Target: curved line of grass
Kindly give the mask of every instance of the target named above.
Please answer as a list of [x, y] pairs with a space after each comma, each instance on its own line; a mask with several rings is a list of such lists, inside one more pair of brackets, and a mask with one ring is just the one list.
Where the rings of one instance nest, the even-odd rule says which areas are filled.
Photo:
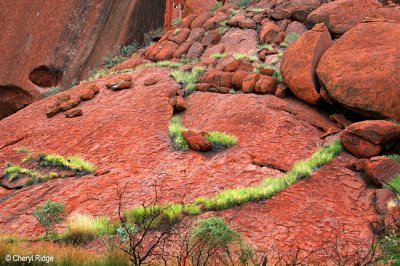
[[[282, 177], [267, 177], [261, 184], [253, 186], [223, 190], [213, 196], [207, 197], [197, 197], [194, 202], [185, 204], [174, 204], [168, 202], [162, 205], [153, 206], [161, 212], [162, 212], [165, 219], [170, 222], [174, 222], [178, 220], [178, 216], [182, 214], [191, 215], [198, 215], [204, 212], [211, 211], [219, 211], [224, 210], [250, 202], [265, 200], [280, 192], [285, 188], [304, 178], [311, 176], [312, 173], [338, 155], [343, 149], [341, 142], [338, 140], [324, 148], [320, 148], [308, 159], [297, 162], [292, 169]], [[125, 211], [125, 215], [132, 221], [136, 221], [146, 215], [146, 208], [142, 206]]]

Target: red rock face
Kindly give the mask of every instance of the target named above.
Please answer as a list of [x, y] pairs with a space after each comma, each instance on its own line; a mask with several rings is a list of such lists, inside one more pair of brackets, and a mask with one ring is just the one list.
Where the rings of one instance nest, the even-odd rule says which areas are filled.
[[[26, 235], [37, 234], [41, 230], [31, 212], [35, 206], [48, 199], [65, 203], [68, 212], [87, 212], [97, 215], [108, 215], [115, 217], [116, 196], [115, 191], [115, 182], [130, 182], [126, 197], [127, 207], [135, 206], [153, 197], [151, 186], [155, 176], [163, 182], [163, 199], [175, 202], [190, 201], [198, 196], [213, 194], [225, 188], [243, 186], [258, 183], [267, 175], [278, 175], [282, 172], [275, 169], [290, 169], [296, 161], [309, 157], [323, 142], [320, 136], [337, 128], [326, 116], [297, 100], [291, 99], [283, 100], [270, 95], [234, 95], [196, 92], [187, 98], [187, 110], [181, 114], [184, 127], [202, 131], [219, 130], [237, 136], [238, 144], [211, 157], [194, 151], [182, 152], [173, 150], [167, 131], [168, 124], [173, 112], [168, 96], [180, 88], [169, 76], [169, 69], [151, 68], [130, 74], [134, 85], [131, 89], [119, 91], [101, 90], [93, 99], [79, 103], [83, 116], [68, 119], [61, 113], [47, 119], [45, 111], [60, 95], [50, 97], [32, 104], [11, 117], [0, 122], [0, 159], [0, 165], [7, 161], [17, 162], [22, 157], [13, 150], [17, 147], [26, 146], [38, 151], [65, 155], [77, 154], [96, 164], [99, 170], [110, 170], [108, 174], [97, 176], [90, 175], [80, 178], [57, 179], [13, 192], [13, 197], [4, 198], [0, 212], [1, 233], [13, 231]], [[82, 88], [89, 85], [84, 84], [68, 91], [72, 99], [78, 97]], [[155, 75], [159, 82], [151, 86], [145, 86], [144, 82]], [[95, 83], [110, 83], [118, 77], [111, 77], [96, 81]], [[252, 163], [256, 159], [269, 166], [261, 167]]]
[[[347, 32], [332, 45], [325, 53], [322, 57], [317, 69], [318, 76], [328, 93], [330, 98], [351, 109], [363, 115], [374, 118], [389, 118], [400, 120], [400, 89], [398, 85], [400, 82], [400, 58], [396, 55], [400, 55], [400, 49], [397, 44], [400, 33], [400, 23], [388, 22], [369, 21], [364, 23], [359, 24]], [[387, 47], [387, 49], [382, 49], [382, 47]]]
[[318, 24], [311, 30], [300, 36], [293, 44], [288, 47], [283, 56], [280, 68], [284, 83], [288, 86], [295, 95], [306, 102], [313, 104], [316, 104], [320, 101], [321, 97], [319, 93], [319, 83], [315, 71], [322, 55], [333, 43], [329, 32], [323, 24]]
[[[9, 96], [0, 94], [0, 102], [9, 102], [10, 98], [21, 97], [21, 99], [4, 105], [0, 108], [10, 110], [18, 110], [20, 106], [37, 99], [52, 86], [59, 86], [63, 89], [69, 88], [73, 80], [77, 81], [87, 77], [89, 70], [103, 63], [103, 57], [110, 52], [116, 51], [116, 45], [123, 45], [142, 38], [144, 33], [162, 26], [165, 7], [165, 0], [159, 0], [149, 1], [145, 0], [99, 1], [41, 1], [35, 2], [22, 0], [17, 2], [0, 1], [0, 17], [5, 18], [1, 20], [0, 25], [2, 32], [0, 39], [0, 49], [2, 53], [2, 63], [0, 67], [0, 86], [16, 86], [23, 90], [30, 100], [23, 96]], [[0, 118], [5, 117], [1, 113]], [[4, 114], [9, 112], [0, 111]]]
[[0, 86], [0, 119], [6, 117], [23, 108], [33, 102], [33, 96], [19, 87], [11, 85], [7, 85], [5, 86]]
[[343, 146], [351, 153], [358, 157], [370, 158], [379, 154], [385, 146], [388, 147], [394, 146], [400, 138], [400, 126], [384, 120], [368, 120], [352, 124], [343, 131], [340, 136]]
[[[308, 252], [325, 249], [331, 252], [333, 243], [340, 242], [343, 247], [351, 253], [357, 243], [361, 244], [372, 237], [372, 233], [368, 221], [374, 221], [375, 214], [371, 199], [374, 190], [367, 188], [361, 175], [345, 168], [346, 164], [354, 158], [342, 155], [320, 169], [310, 178], [299, 182], [291, 186], [269, 200], [261, 203], [252, 203], [224, 212], [223, 216], [235, 226], [243, 231], [244, 236], [253, 244], [265, 250], [271, 250], [270, 259], [277, 257], [276, 250], [293, 252], [298, 247], [307, 251], [301, 254], [305, 256]], [[323, 261], [323, 254], [319, 254], [318, 263], [310, 263], [316, 265]], [[366, 246], [366, 250], [371, 246]]]
[[359, 23], [365, 18], [375, 13], [382, 5], [376, 0], [337, 0], [322, 6], [317, 9], [307, 16], [307, 22], [310, 26], [319, 23], [325, 23], [329, 29], [333, 34], [342, 34]]

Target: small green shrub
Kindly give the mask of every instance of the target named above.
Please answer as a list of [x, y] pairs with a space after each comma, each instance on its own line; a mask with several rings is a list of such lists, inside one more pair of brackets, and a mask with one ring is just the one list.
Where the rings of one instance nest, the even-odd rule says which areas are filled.
[[398, 174], [396, 175], [390, 179], [388, 183], [387, 184], [388, 187], [392, 189], [398, 194], [400, 195], [400, 174]]
[[21, 146], [17, 148], [14, 150], [18, 153], [30, 153], [33, 151], [28, 150], [30, 149], [24, 146]]
[[223, 6], [223, 3], [222, 2], [219, 2], [215, 3], [212, 7], [211, 5], [210, 11], [214, 12], [216, 11]]
[[213, 54], [212, 53], [211, 57], [217, 59], [225, 58], [227, 56], [225, 54], [217, 53]]
[[178, 24], [181, 20], [181, 18], [176, 18], [171, 20], [171, 25], [174, 26]]
[[385, 265], [389, 264], [392, 265], [400, 265], [400, 234], [397, 232], [393, 231], [386, 235], [380, 242], [380, 249], [381, 247], [383, 257], [382, 261]]
[[61, 89], [59, 86], [54, 86], [49, 88], [48, 88], [45, 94], [43, 95], [46, 97], [48, 97], [59, 93]]
[[38, 220], [38, 221], [45, 229], [45, 236], [47, 239], [49, 231], [53, 229], [54, 229], [55, 225], [65, 220], [65, 216], [64, 218], [65, 213], [64, 208], [65, 210], [64, 204], [47, 200], [43, 205], [36, 208], [33, 212], [34, 217]]
[[203, 242], [210, 247], [226, 247], [231, 244], [240, 239], [240, 235], [234, 230], [230, 228], [230, 227], [222, 218], [216, 217], [211, 217], [206, 219], [196, 220], [195, 226], [191, 232], [191, 237], [192, 241]]
[[214, 144], [218, 144], [223, 145], [229, 147], [234, 145], [237, 143], [237, 139], [236, 137], [223, 132], [215, 131], [211, 131], [206, 134], [205, 133], [205, 138], [209, 140], [210, 142]]
[[171, 118], [171, 119], [169, 123], [168, 131], [171, 138], [175, 146], [178, 150], [187, 150], [189, 149], [188, 145], [186, 141], [182, 136], [182, 132], [187, 130], [182, 126], [182, 125], [180, 116], [176, 115]]
[[165, 28], [161, 27], [154, 30], [150, 31], [149, 32], [144, 34], [144, 39], [142, 47], [147, 47], [153, 43], [153, 39], [156, 37], [158, 37], [164, 35], [164, 29]]
[[273, 76], [277, 78], [278, 82], [281, 83], [283, 82], [283, 78], [282, 76], [279, 68], [274, 68], [275, 70], [273, 74]]

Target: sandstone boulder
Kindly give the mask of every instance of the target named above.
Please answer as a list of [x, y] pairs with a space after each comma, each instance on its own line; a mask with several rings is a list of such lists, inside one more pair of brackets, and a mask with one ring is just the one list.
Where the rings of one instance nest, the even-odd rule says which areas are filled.
[[366, 17], [373, 13], [382, 6], [377, 0], [337, 0], [339, 1], [334, 1], [327, 4], [323, 5], [308, 15], [306, 24], [310, 27], [318, 23], [325, 23], [330, 31], [334, 34], [342, 34], [359, 23]]
[[184, 131], [183, 133], [182, 131], [182, 136], [186, 141], [190, 149], [197, 151], [204, 151], [202, 152], [208, 151], [212, 149], [212, 145], [210, 141], [209, 141], [205, 138], [203, 133], [199, 132], [189, 131]]
[[270, 43], [274, 42], [275, 38], [282, 32], [280, 27], [273, 22], [272, 21], [268, 21], [263, 24], [261, 29], [259, 38], [261, 43]]
[[365, 169], [365, 173], [374, 184], [380, 187], [384, 186], [388, 182], [397, 174], [400, 173], [400, 165], [395, 161], [389, 158], [382, 156], [377, 156], [379, 157], [374, 157], [369, 160], [366, 164]]
[[329, 32], [324, 24], [318, 24], [311, 30], [302, 35], [284, 52], [280, 67], [283, 81], [297, 97], [310, 104], [316, 104], [320, 101], [321, 97], [319, 93], [319, 83], [315, 72], [320, 59], [324, 53], [333, 43]]
[[276, 9], [281, 10], [279, 9], [284, 10], [290, 13], [290, 14], [293, 18], [295, 20], [303, 22], [306, 20], [308, 14], [309, 14], [314, 10], [318, 8], [321, 4], [320, 0], [278, 0]]
[[323, 55], [317, 68], [317, 74], [324, 87], [327, 91], [330, 98], [347, 107], [365, 116], [373, 118], [389, 118], [400, 120], [400, 89], [398, 85], [400, 81], [400, 47], [398, 44], [398, 36], [400, 36], [400, 24], [394, 22], [372, 21], [369, 21], [359, 24], [347, 32], [330, 47]]
[[74, 108], [69, 110], [64, 113], [67, 118], [72, 118], [76, 117], [84, 115], [83, 114], [83, 113], [82, 109], [78, 108]]
[[377, 155], [381, 152], [383, 148], [394, 144], [400, 137], [400, 126], [384, 120], [372, 120], [370, 121], [364, 121], [352, 124], [348, 127], [340, 134], [340, 138], [344, 147], [353, 154], [358, 157], [369, 158]]
[[375, 208], [378, 214], [383, 215], [385, 215], [387, 211], [387, 205], [390, 200], [392, 200], [396, 199], [396, 195], [392, 190], [386, 189], [377, 189], [375, 192], [375, 197], [376, 201], [375, 204]]

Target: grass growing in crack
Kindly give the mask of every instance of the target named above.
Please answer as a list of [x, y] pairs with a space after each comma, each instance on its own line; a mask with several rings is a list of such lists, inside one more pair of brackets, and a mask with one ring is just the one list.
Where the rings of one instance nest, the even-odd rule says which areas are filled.
[[[281, 177], [267, 177], [262, 183], [258, 185], [240, 188], [228, 189], [222, 191], [211, 197], [197, 197], [193, 203], [178, 206], [170, 203], [167, 203], [174, 206], [176, 216], [188, 209], [191, 211], [186, 214], [193, 215], [197, 215], [205, 211], [218, 211], [223, 210], [249, 202], [256, 201], [265, 200], [280, 192], [285, 188], [295, 183], [301, 179], [308, 177], [316, 170], [331, 160], [341, 152], [343, 148], [339, 140], [338, 140], [326, 147], [318, 149], [310, 158], [296, 163], [290, 172]], [[140, 215], [140, 207], [129, 210], [128, 212], [137, 213], [134, 215]], [[167, 205], [161, 205], [160, 208], [165, 208]], [[200, 205], [203, 209], [201, 210]]]
[[183, 91], [184, 89], [185, 96], [186, 96], [192, 93], [195, 89], [195, 85], [197, 81], [198, 76], [205, 71], [205, 68], [201, 67], [194, 67], [191, 71], [187, 71], [175, 70], [170, 73], [170, 76], [174, 78], [177, 82], [185, 86], [184, 87]]
[[183, 65], [192, 64], [198, 63], [200, 61], [199, 58], [192, 58], [194, 59], [187, 58], [183, 56], [180, 59], [180, 61]]
[[238, 53], [234, 53], [233, 56], [234, 59], [238, 60], [247, 59], [253, 62], [258, 60], [259, 59], [258, 56], [243, 54]]
[[186, 141], [182, 136], [182, 132], [187, 130], [182, 125], [180, 116], [176, 115], [171, 118], [171, 119], [169, 123], [168, 130], [168, 132], [173, 142], [175, 147], [179, 150], [187, 150], [189, 149], [188, 145]]
[[38, 154], [37, 158], [41, 166], [61, 167], [80, 172], [88, 172], [90, 173], [95, 171], [96, 167], [91, 163], [79, 157], [74, 155], [67, 158], [63, 158], [65, 157], [59, 155], [43, 154]]
[[229, 147], [234, 145], [237, 143], [237, 139], [235, 136], [227, 134], [227, 133], [216, 131], [211, 131], [206, 134], [205, 133], [205, 138], [209, 140], [211, 143], [223, 145]]
[[224, 54], [219, 53], [215, 53], [211, 55], [212, 58], [219, 59], [224, 58], [227, 56]]

